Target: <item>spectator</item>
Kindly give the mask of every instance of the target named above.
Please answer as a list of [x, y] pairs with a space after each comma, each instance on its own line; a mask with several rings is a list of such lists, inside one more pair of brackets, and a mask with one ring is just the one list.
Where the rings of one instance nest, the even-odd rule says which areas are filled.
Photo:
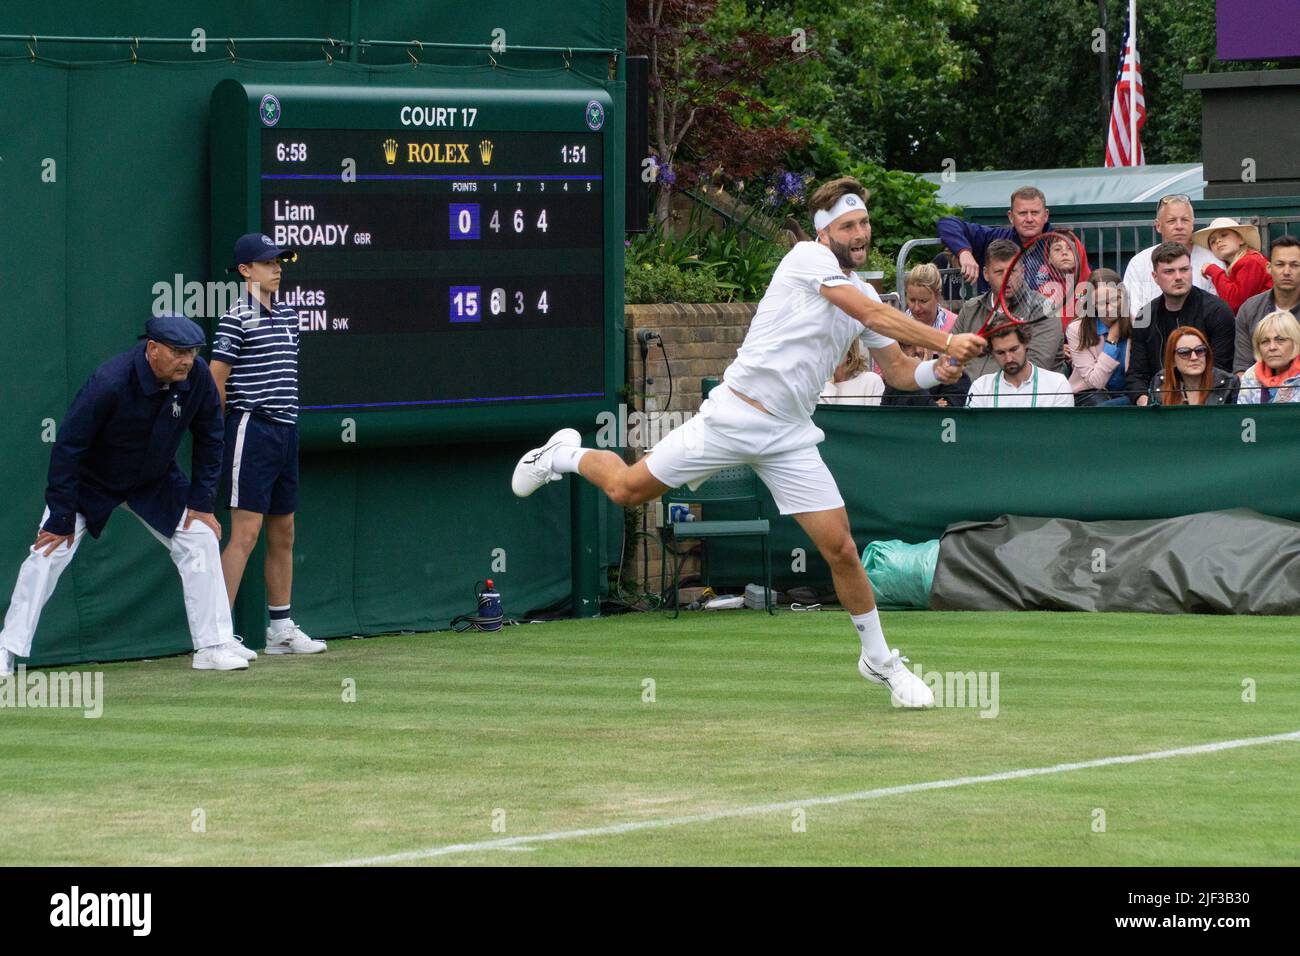
[[1131, 351], [1132, 318], [1124, 287], [1118, 273], [1109, 269], [1096, 269], [1089, 277], [1080, 317], [1070, 323], [1065, 333], [1073, 364], [1069, 380], [1078, 406], [1119, 405], [1133, 404], [1124, 389]]
[[1048, 255], [1031, 284], [1036, 289], [1051, 302], [1060, 316], [1063, 330], [1076, 318], [1076, 308], [1077, 294], [1082, 283], [1086, 282], [1091, 272], [1084, 250], [1076, 237], [1063, 235], [1053, 240], [1046, 240], [1050, 245]]
[[1165, 243], [1174, 242], [1191, 248], [1194, 286], [1206, 292], [1216, 294], [1213, 283], [1202, 271], [1205, 266], [1213, 264], [1223, 268], [1224, 264], [1218, 260], [1204, 247], [1191, 245], [1194, 226], [1194, 212], [1190, 198], [1185, 195], [1168, 195], [1159, 199], [1154, 226], [1162, 242], [1138, 252], [1129, 262], [1124, 273], [1124, 279], [1135, 314], [1144, 311], [1147, 305], [1160, 296], [1161, 292], [1152, 276], [1154, 270], [1152, 258], [1155, 250]]
[[1165, 346], [1163, 368], [1154, 376], [1150, 391], [1151, 405], [1226, 405], [1235, 403], [1239, 386], [1236, 376], [1214, 366], [1214, 353], [1204, 332], [1192, 326], [1180, 326], [1172, 331]]
[[[1064, 342], [1062, 329], [1049, 301], [1037, 292], [1022, 285], [1017, 289], [1009, 287], [1016, 317], [1028, 323], [1032, 329], [1028, 358], [1033, 365], [1058, 372], [1064, 371], [1065, 363], [1062, 349]], [[964, 303], [952, 332], [978, 332], [996, 305], [998, 292], [1006, 279], [1008, 267], [1018, 251], [1014, 242], [999, 239], [990, 243], [986, 252], [987, 262], [983, 271], [989, 288], [988, 292]], [[990, 355], [986, 354], [967, 363], [966, 370], [973, 380], [998, 370], [1000, 364]]]
[[[1014, 326], [990, 336], [989, 348], [1000, 370], [978, 377], [970, 387], [967, 403], [970, 408], [1007, 408], [1074, 407], [1073, 394], [1065, 375], [1035, 366], [1028, 358], [1028, 346], [1037, 331], [1028, 326]], [[1050, 327], [1060, 332], [1053, 321]]]
[[[967, 392], [971, 384], [969, 376], [963, 373], [957, 381], [951, 384], [943, 383], [925, 390], [905, 391], [889, 386], [885, 388], [881, 404], [889, 406], [958, 407], [965, 406]], [[924, 361], [938, 357], [938, 353], [928, 350], [923, 346], [901, 346], [904, 353]], [[928, 283], [930, 279], [924, 271], [935, 267], [922, 265], [908, 273], [904, 283], [912, 283], [918, 274]], [[908, 311], [912, 318], [936, 328], [923, 307]], [[908, 285], [909, 303], [913, 298], [914, 289]], [[951, 326], [945, 325], [944, 330], [951, 330]], [[948, 312], [955, 319], [956, 314]]]
[[1215, 218], [1209, 226], [1193, 234], [1195, 246], [1208, 248], [1217, 258], [1227, 264], [1228, 271], [1213, 263], [1202, 265], [1201, 272], [1211, 280], [1218, 294], [1235, 313], [1248, 298], [1271, 288], [1272, 282], [1268, 270], [1269, 261], [1259, 251], [1261, 247], [1258, 227], [1239, 225], [1229, 217]]
[[1236, 340], [1233, 366], [1236, 373], [1244, 372], [1252, 363], [1252, 337], [1254, 328], [1263, 317], [1279, 310], [1286, 310], [1300, 320], [1300, 239], [1290, 235], [1283, 235], [1272, 241], [1269, 262], [1269, 272], [1274, 288], [1248, 298], [1236, 313]]
[[1300, 323], [1288, 310], [1278, 310], [1266, 316], [1258, 322], [1252, 334], [1253, 353], [1258, 362], [1242, 374], [1238, 404], [1275, 404], [1300, 402]]
[[857, 405], [879, 405], [885, 388], [883, 378], [870, 370], [868, 361], [862, 350], [859, 340], [855, 339], [842, 360], [835, 370], [831, 380], [822, 388], [819, 404]]
[[1135, 316], [1131, 345], [1132, 352], [1126, 384], [1129, 394], [1135, 396], [1138, 405], [1148, 404], [1151, 381], [1162, 367], [1161, 356], [1165, 350], [1166, 338], [1176, 328], [1191, 326], [1204, 333], [1213, 353], [1225, 364], [1231, 366], [1234, 348], [1235, 324], [1231, 311], [1222, 300], [1193, 286], [1191, 254], [1186, 246], [1171, 241], [1157, 247], [1151, 257], [1155, 269], [1154, 278], [1163, 295], [1149, 304], [1148, 310]]
[[942, 278], [942, 295], [945, 300], [952, 301], [961, 300], [965, 295], [965, 281], [961, 273], [957, 258], [945, 248], [930, 261], [939, 270]]
[[1022, 248], [1043, 233], [1052, 231], [1050, 211], [1046, 206], [1044, 193], [1036, 187], [1024, 186], [1012, 193], [1008, 214], [1009, 226], [987, 226], [963, 220], [957, 217], [944, 217], [939, 220], [938, 233], [945, 246], [955, 254], [965, 280], [977, 286], [977, 293], [988, 292], [989, 286], [982, 272], [987, 264], [986, 252], [991, 243], [998, 240], [1009, 241]]
[[945, 333], [951, 332], [957, 320], [957, 314], [944, 306], [942, 296], [942, 275], [938, 267], [932, 264], [921, 264], [908, 271], [904, 280], [907, 314]]

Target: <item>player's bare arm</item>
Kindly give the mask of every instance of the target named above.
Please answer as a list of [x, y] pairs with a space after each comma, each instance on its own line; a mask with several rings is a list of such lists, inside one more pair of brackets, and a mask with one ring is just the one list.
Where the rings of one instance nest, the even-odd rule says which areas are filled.
[[942, 352], [964, 362], [976, 357], [983, 352], [987, 344], [983, 338], [967, 332], [949, 335], [915, 321], [892, 307], [874, 301], [848, 284], [821, 288], [821, 294], [844, 312], [861, 322], [865, 327], [905, 344], [920, 345], [937, 352]]
[[[880, 367], [882, 377], [888, 386], [901, 390], [912, 391], [920, 389], [916, 377], [916, 370], [922, 363], [920, 359], [905, 354], [896, 342], [884, 349], [872, 349], [872, 357]], [[960, 377], [963, 370], [962, 365], [941, 361], [933, 366], [934, 375], [941, 384], [954, 384]]]
[[224, 410], [226, 403], [225, 391], [228, 378], [232, 369], [231, 364], [218, 359], [214, 359], [208, 364], [218, 391], [220, 405]]

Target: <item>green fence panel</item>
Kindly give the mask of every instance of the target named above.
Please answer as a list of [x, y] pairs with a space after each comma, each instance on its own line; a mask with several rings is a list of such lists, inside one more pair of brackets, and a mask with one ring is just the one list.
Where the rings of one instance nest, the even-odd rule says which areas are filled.
[[[894, 539], [915, 543], [939, 537], [951, 522], [992, 519], [1004, 513], [1092, 520], [1157, 518], [1239, 507], [1300, 521], [1300, 496], [1294, 476], [1300, 457], [1300, 408], [1272, 406], [1040, 409], [819, 408], [814, 421], [828, 436], [819, 448], [842, 493], [859, 551], [870, 541]], [[829, 583], [829, 570], [792, 518], [774, 520], [771, 543], [775, 587]], [[757, 560], [733, 545], [710, 542], [714, 583], [733, 585], [755, 580]], [[807, 553], [807, 570], [795, 572], [797, 548]]]

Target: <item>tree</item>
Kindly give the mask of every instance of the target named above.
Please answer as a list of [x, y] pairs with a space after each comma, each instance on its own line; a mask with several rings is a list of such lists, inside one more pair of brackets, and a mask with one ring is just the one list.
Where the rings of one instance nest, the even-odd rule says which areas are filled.
[[754, 28], [777, 36], [803, 31], [809, 52], [818, 56], [793, 71], [763, 76], [757, 93], [770, 103], [778, 103], [792, 116], [825, 126], [854, 159], [902, 169], [938, 169], [943, 158], [951, 155], [950, 130], [968, 120], [959, 106], [970, 57], [952, 38], [952, 30], [977, 14], [973, 0], [721, 0], [712, 29], [722, 33]]
[[753, 94], [763, 78], [807, 58], [790, 36], [775, 36], [756, 29], [742, 29], [719, 39], [706, 27], [717, 8], [717, 0], [635, 0], [628, 13], [629, 53], [649, 57], [650, 138], [656, 159], [656, 220], [662, 229], [669, 225], [673, 188], [708, 180], [737, 184], [770, 166], [771, 160], [802, 143], [803, 136]]

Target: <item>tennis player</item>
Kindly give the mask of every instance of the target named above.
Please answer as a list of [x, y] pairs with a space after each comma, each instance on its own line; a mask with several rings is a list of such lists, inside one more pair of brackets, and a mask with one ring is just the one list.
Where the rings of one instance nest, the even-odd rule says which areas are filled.
[[[522, 498], [569, 473], [577, 473], [600, 488], [617, 506], [634, 507], [683, 484], [696, 488], [720, 468], [749, 464], [769, 489], [782, 515], [793, 515], [830, 565], [838, 599], [849, 612], [860, 641], [859, 672], [869, 681], [889, 687], [895, 705], [912, 708], [932, 706], [933, 694], [886, 644], [871, 586], [852, 538], [844, 502], [816, 447], [826, 436], [811, 421], [822, 388], [853, 340], [861, 336], [889, 385], [908, 391], [956, 381], [963, 363], [979, 354], [987, 343], [975, 334], [944, 334], [883, 304], [873, 289], [852, 271], [865, 263], [872, 238], [866, 189], [847, 176], [824, 184], [809, 197], [817, 239], [796, 244], [778, 266], [733, 363], [698, 414], [663, 438], [644, 459], [629, 467], [613, 452], [582, 448], [578, 431], [565, 428], [521, 458], [512, 477], [512, 491]], [[952, 357], [923, 361], [903, 353], [899, 343], [918, 345]]]

